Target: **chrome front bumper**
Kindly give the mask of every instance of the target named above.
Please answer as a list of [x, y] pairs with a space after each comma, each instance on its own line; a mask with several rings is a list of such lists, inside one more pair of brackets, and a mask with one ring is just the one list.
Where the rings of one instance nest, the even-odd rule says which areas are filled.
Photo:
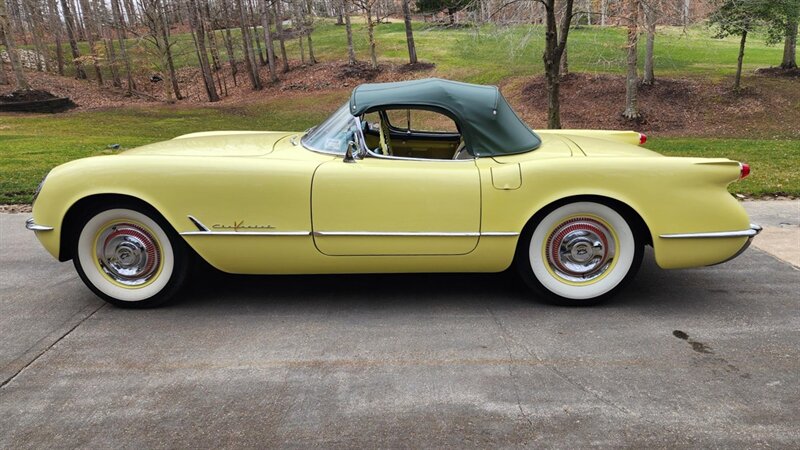
[[29, 218], [28, 220], [27, 218], [25, 225], [26, 229], [34, 231], [51, 231], [55, 228], [48, 226], [40, 225], [35, 223], [33, 218]]

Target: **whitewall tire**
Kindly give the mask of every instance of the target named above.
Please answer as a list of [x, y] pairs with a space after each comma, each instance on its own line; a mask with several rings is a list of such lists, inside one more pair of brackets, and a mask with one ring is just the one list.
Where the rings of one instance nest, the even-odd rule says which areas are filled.
[[555, 303], [569, 305], [589, 305], [594, 304], [614, 294], [634, 276], [641, 263], [643, 248], [639, 232], [632, 223], [617, 210], [601, 203], [583, 201], [566, 204], [549, 211], [523, 235], [518, 253], [517, 267], [527, 284], [547, 300]]
[[74, 242], [73, 260], [78, 273], [89, 288], [103, 299], [117, 306], [138, 308], [157, 306], [173, 296], [185, 279], [187, 253], [184, 244], [161, 218], [152, 212], [134, 205], [116, 208], [96, 208], [85, 215], [80, 224]]

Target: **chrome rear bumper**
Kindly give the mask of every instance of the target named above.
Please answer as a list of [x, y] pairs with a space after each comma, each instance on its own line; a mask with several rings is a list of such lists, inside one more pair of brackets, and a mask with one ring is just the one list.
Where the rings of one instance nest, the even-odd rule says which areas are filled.
[[25, 225], [26, 229], [34, 231], [51, 231], [55, 228], [49, 226], [39, 225], [35, 223], [33, 218], [29, 218], [28, 220], [27, 218]]
[[658, 237], [668, 239], [682, 239], [686, 238], [690, 239], [703, 238], [720, 238], [743, 237], [753, 238], [763, 230], [761, 226], [754, 224], [750, 224], [750, 228], [746, 230], [729, 231], [719, 232], [686, 233], [667, 234], [663, 234]]

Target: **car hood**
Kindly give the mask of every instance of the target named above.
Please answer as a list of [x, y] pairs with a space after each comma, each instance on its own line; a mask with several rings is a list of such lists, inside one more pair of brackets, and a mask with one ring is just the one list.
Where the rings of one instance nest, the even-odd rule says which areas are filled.
[[170, 140], [150, 144], [123, 152], [122, 154], [134, 156], [139, 155], [185, 156], [218, 156], [237, 157], [260, 156], [268, 154], [272, 152], [276, 143], [280, 140], [293, 134], [289, 132], [230, 131], [221, 131], [219, 132], [205, 132], [195, 133], [179, 136]]

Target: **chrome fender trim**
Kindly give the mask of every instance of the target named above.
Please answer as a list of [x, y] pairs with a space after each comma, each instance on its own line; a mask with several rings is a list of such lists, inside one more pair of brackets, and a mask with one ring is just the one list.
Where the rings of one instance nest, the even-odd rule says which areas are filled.
[[35, 223], [33, 218], [29, 218], [28, 220], [27, 218], [25, 225], [26, 229], [34, 231], [51, 231], [55, 228], [48, 226], [40, 225]]
[[751, 238], [757, 235], [763, 229], [759, 225], [751, 224], [750, 229], [733, 231], [713, 232], [690, 233], [663, 234], [658, 237], [666, 239], [685, 239], [708, 238], [722, 238], [745, 237]]

